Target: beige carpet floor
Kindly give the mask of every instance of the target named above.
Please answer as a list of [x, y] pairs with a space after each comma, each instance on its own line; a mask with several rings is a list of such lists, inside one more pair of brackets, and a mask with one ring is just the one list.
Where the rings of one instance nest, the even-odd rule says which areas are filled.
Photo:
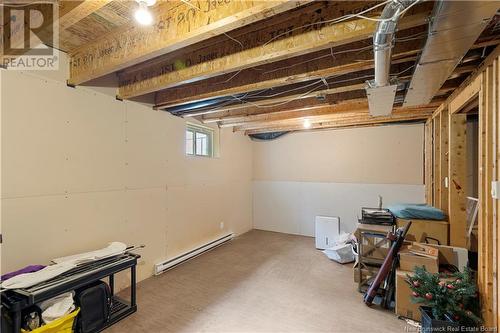
[[405, 323], [390, 312], [366, 307], [362, 302], [362, 295], [356, 291], [356, 286], [352, 279], [352, 265], [341, 265], [330, 261], [319, 251], [315, 249], [313, 238], [253, 230], [239, 237], [231, 242], [186, 263], [157, 277], [150, 278], [138, 284], [138, 312], [110, 328], [105, 332], [405, 332]]

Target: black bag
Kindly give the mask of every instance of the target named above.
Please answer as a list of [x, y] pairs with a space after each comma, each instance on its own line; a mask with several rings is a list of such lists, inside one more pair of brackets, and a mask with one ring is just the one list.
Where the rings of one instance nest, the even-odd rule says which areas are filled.
[[109, 286], [104, 282], [98, 281], [76, 291], [75, 301], [80, 310], [77, 321], [76, 332], [83, 333], [89, 333], [98, 331], [103, 328], [109, 319], [111, 306], [111, 294]]

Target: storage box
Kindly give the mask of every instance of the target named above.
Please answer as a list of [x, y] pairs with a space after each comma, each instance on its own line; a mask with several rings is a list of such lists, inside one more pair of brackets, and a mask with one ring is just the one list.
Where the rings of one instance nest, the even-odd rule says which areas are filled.
[[410, 241], [422, 243], [426, 243], [426, 239], [430, 243], [432, 242], [431, 238], [439, 241], [441, 245], [448, 245], [448, 241], [449, 225], [448, 221], [427, 220], [413, 219], [401, 219], [397, 218], [396, 223], [397, 227], [404, 227], [410, 220], [412, 223], [407, 234], [406, 239]]
[[457, 267], [459, 271], [463, 272], [465, 267], [468, 266], [468, 249], [459, 247], [445, 246], [431, 245], [439, 250], [439, 265], [451, 265]]
[[[404, 271], [400, 269], [396, 269], [396, 274], [395, 305], [395, 312], [397, 316], [401, 316], [407, 318], [417, 321], [421, 321], [421, 314], [419, 308], [421, 304], [412, 303], [412, 293], [411, 289], [409, 285], [406, 281], [408, 275], [413, 277], [413, 272]], [[447, 279], [442, 279], [442, 281], [452, 281], [452, 278], [445, 278]]]
[[[415, 266], [425, 266], [428, 271], [434, 273], [439, 272], [439, 265], [449, 265], [454, 266], [463, 272], [465, 267], [468, 266], [468, 252], [466, 248], [447, 246], [434, 245], [428, 244], [431, 246], [439, 250], [438, 259], [419, 256], [409, 253], [408, 246], [403, 246], [399, 253], [400, 259], [400, 270], [413, 271]], [[418, 244], [417, 242], [412, 244]]]
[[412, 319], [416, 321], [420, 321], [421, 315], [419, 309], [419, 304], [412, 303], [411, 298], [412, 293], [409, 284], [406, 282], [407, 274], [411, 276], [414, 273], [405, 271], [398, 269], [396, 272], [396, 283], [395, 306], [395, 311], [396, 315]]
[[409, 252], [408, 249], [404, 249], [399, 252], [400, 261], [399, 262], [401, 270], [408, 271], [414, 271], [414, 267], [425, 267], [428, 272], [435, 273], [439, 272], [439, 257], [426, 257], [417, 255]]

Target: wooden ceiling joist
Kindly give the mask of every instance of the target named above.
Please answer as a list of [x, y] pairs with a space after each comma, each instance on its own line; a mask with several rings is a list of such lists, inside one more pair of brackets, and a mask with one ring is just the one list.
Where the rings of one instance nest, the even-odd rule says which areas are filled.
[[[311, 123], [311, 127], [307, 130], [334, 128], [339, 128], [365, 126], [373, 126], [381, 124], [400, 122], [425, 120], [431, 115], [434, 109], [430, 110], [413, 110], [409, 111], [394, 109], [392, 116], [372, 117], [367, 110], [348, 115], [333, 116], [317, 120], [312, 118]], [[273, 132], [286, 131], [299, 131], [304, 130], [303, 123], [303, 119], [284, 122], [276, 122], [264, 124], [257, 124], [249, 126], [238, 126], [234, 127], [234, 131], [243, 131], [247, 134], [252, 134]]]
[[[363, 99], [355, 99], [331, 105], [326, 104], [308, 108], [305, 104], [302, 108], [295, 108], [279, 110], [270, 113], [254, 115], [250, 115], [245, 117], [233, 117], [225, 118], [219, 122], [219, 126], [224, 127], [244, 126], [242, 127], [254, 126], [258, 127], [270, 125], [276, 123], [295, 121], [301, 121], [307, 118], [312, 122], [316, 122], [343, 115], [366, 113], [368, 109], [368, 105], [367, 101], [364, 97]], [[397, 107], [393, 110], [400, 112], [413, 113], [417, 114], [434, 111], [437, 107], [439, 103], [435, 102], [428, 105], [416, 107], [406, 108]]]
[[[193, 102], [197, 102], [213, 98], [243, 94], [247, 92], [262, 90], [318, 79], [347, 74], [366, 70], [373, 69], [374, 65], [373, 60], [361, 60], [341, 65], [329, 67], [324, 69], [308, 71], [298, 74], [292, 74], [288, 76], [282, 76], [265, 80], [259, 80], [259, 76], [253, 75], [241, 74], [243, 79], [213, 84], [212, 82], [199, 84], [191, 90], [184, 87], [184, 93], [181, 88], [162, 91], [156, 94], [156, 108], [163, 108], [176, 106]], [[413, 50], [393, 55], [393, 59], [392, 64], [404, 63], [413, 61], [417, 59], [417, 55], [420, 50]], [[342, 60], [351, 59], [350, 55], [345, 55]]]
[[70, 53], [71, 59], [69, 84], [77, 85], [108, 74], [177, 50], [227, 32], [240, 27], [294, 8], [309, 2], [308, 0], [300, 1], [275, 0], [271, 1], [254, 1], [237, 0], [233, 1], [213, 1], [199, 2], [194, 5], [182, 2], [174, 4], [168, 1], [159, 3], [155, 26], [145, 28], [134, 25], [127, 26], [101, 38]]
[[[337, 60], [337, 64], [321, 69], [314, 68], [314, 63], [284, 69], [270, 75], [263, 75], [257, 71], [244, 71], [229, 81], [225, 77], [215, 78], [184, 86], [169, 89], [158, 92], [155, 99], [156, 108], [165, 108], [227, 96], [233, 96], [253, 91], [262, 90], [323, 78], [351, 73], [374, 68], [373, 55], [369, 53], [365, 56], [356, 52], [342, 54]], [[419, 43], [399, 43], [395, 46], [392, 64], [415, 61], [420, 50]], [[469, 72], [473, 66], [462, 66], [457, 68], [454, 75], [461, 75]], [[473, 49], [494, 45], [494, 41], [487, 44], [481, 43], [474, 45]], [[320, 59], [325, 64], [329, 59]]]
[[[59, 32], [69, 28], [84, 18], [93, 13], [113, 0], [98, 0], [88, 1], [80, 0], [78, 1], [61, 1], [59, 4], [59, 17], [50, 20], [48, 19], [43, 21], [42, 30], [38, 34], [43, 35], [47, 35], [49, 26], [50, 26], [50, 33], [52, 33], [52, 25], [56, 26]], [[16, 55], [21, 55], [25, 52], [22, 46], [24, 42], [24, 20], [17, 20], [15, 23], [8, 20], [6, 22], [2, 22], [0, 37], [0, 42], [3, 46], [3, 30], [6, 24], [10, 24], [11, 34], [9, 38], [12, 48], [22, 50]], [[38, 10], [42, 17], [50, 17], [54, 16], [45, 12], [52, 9], [40, 3], [40, 8], [36, 8], [37, 4], [33, 4], [34, 8]], [[0, 58], [9, 57], [3, 55], [3, 48], [0, 48]]]
[[89, 1], [87, 0], [82, 1], [76, 6], [70, 10], [63, 13], [62, 11], [67, 7], [71, 8], [71, 7], [75, 5], [70, 3], [78, 3], [78, 1], [64, 1], [62, 8], [60, 8], [61, 13], [59, 23], [59, 30], [65, 30], [69, 28], [86, 17], [97, 11], [111, 2], [113, 0], [93, 0]]
[[[321, 116], [329, 116], [333, 114], [339, 114], [347, 112], [356, 112], [368, 110], [368, 103], [366, 97], [362, 99], [355, 99], [338, 103], [339, 104], [329, 104], [325, 103], [316, 105], [312, 105], [312, 103], [307, 101], [297, 101], [296, 105], [290, 105], [273, 108], [269, 112], [252, 114], [252, 112], [258, 111], [262, 112], [262, 110], [249, 110], [248, 115], [230, 116], [219, 118], [218, 123], [220, 127], [225, 127], [240, 126], [246, 124], [280, 121]], [[202, 121], [205, 123], [213, 121], [214, 117], [208, 121], [204, 119]]]
[[[182, 116], [187, 117], [201, 117], [201, 121], [205, 123], [223, 122], [228, 122], [232, 120], [240, 120], [247, 117], [262, 115], [278, 112], [282, 109], [287, 109], [293, 111], [299, 109], [305, 109], [305, 105], [297, 107], [297, 103], [300, 103], [312, 106], [320, 101], [323, 103], [329, 103], [329, 97], [333, 94], [339, 94], [347, 92], [364, 91], [365, 87], [365, 83], [356, 83], [354, 84], [319, 90], [307, 93], [289, 95], [238, 104], [208, 108], [195, 112], [191, 112]], [[446, 94], [452, 91], [458, 87], [456, 80], [448, 80], [440, 90], [438, 96]], [[453, 77], [455, 78], [471, 72], [475, 68], [469, 65], [456, 68]], [[399, 76], [399, 81], [405, 81], [411, 79], [411, 75]], [[356, 102], [352, 100], [345, 100], [345, 103]], [[300, 102], [307, 99], [308, 101]]]
[[[172, 71], [162, 63], [156, 64], [148, 70], [132, 71], [127, 71], [120, 76], [119, 97], [124, 98], [131, 98], [168, 88], [228, 73], [234, 72], [285, 59], [362, 40], [371, 38], [377, 22], [361, 19], [356, 19], [339, 23], [324, 25], [317, 30], [313, 29], [298, 34], [292, 33], [288, 36], [283, 36], [255, 47], [249, 48], [217, 58], [192, 65], [188, 67]], [[419, 26], [426, 23], [427, 13], [417, 14], [405, 17], [401, 20], [399, 27], [403, 29]], [[146, 72], [146, 79], [141, 79]]]
[[249, 109], [254, 107], [258, 108], [271, 107], [282, 104], [290, 107], [288, 102], [292, 100], [298, 100], [312, 98], [318, 99], [328, 95], [364, 89], [365, 85], [363, 82], [359, 84], [355, 84], [334, 88], [320, 90], [309, 93], [289, 95], [283, 97], [264, 99], [264, 100], [252, 102], [226, 106], [218, 108], [214, 108], [202, 111], [190, 113], [183, 116], [188, 117], [202, 116], [202, 121], [205, 123], [211, 123], [219, 121], [226, 117], [238, 115], [238, 111], [244, 110], [245, 114], [249, 112]]

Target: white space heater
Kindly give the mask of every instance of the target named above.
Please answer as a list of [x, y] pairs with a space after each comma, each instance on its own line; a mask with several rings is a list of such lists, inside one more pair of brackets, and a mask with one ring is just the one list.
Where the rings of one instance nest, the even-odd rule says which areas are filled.
[[232, 233], [225, 236], [218, 238], [203, 245], [199, 247], [193, 249], [175, 257], [161, 262], [154, 265], [154, 274], [158, 275], [183, 263], [191, 259], [215, 248], [225, 243], [230, 241], [234, 237], [233, 233]]
[[316, 216], [315, 219], [315, 245], [317, 249], [325, 249], [333, 246], [333, 241], [339, 236], [340, 232], [340, 217]]

